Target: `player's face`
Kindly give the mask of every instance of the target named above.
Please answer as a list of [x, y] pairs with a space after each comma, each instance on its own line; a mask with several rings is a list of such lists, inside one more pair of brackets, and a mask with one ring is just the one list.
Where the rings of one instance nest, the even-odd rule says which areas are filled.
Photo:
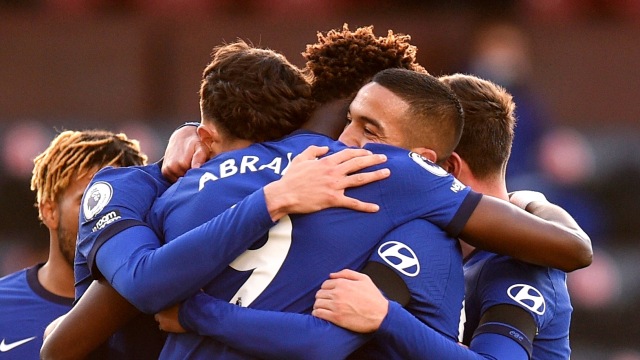
[[375, 82], [371, 82], [360, 89], [357, 95], [350, 105], [347, 117], [347, 125], [340, 136], [339, 140], [350, 146], [362, 147], [369, 142], [390, 144], [401, 147], [406, 147], [402, 127], [404, 123], [404, 115], [409, 107], [406, 102], [389, 90]]
[[59, 216], [57, 233], [59, 249], [64, 257], [72, 267], [74, 262], [76, 241], [78, 230], [78, 222], [79, 212], [81, 204], [81, 200], [83, 193], [94, 173], [92, 172], [87, 176], [83, 177], [71, 183], [65, 191], [61, 193], [58, 199], [58, 208]]

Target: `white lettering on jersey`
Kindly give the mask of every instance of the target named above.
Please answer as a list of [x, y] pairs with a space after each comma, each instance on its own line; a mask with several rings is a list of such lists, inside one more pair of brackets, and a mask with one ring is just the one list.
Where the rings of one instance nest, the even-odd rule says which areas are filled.
[[247, 171], [251, 172], [255, 172], [259, 170], [255, 167], [255, 163], [259, 161], [259, 158], [256, 156], [246, 156], [242, 158], [240, 169], [240, 173], [246, 173]]
[[220, 170], [219, 175], [220, 173], [220, 178], [225, 178], [233, 175], [237, 173], [238, 169], [235, 163], [235, 159], [228, 159], [220, 164], [219, 168]]
[[546, 309], [546, 306], [544, 298], [540, 291], [533, 287], [529, 285], [523, 284], [514, 284], [508, 288], [507, 293], [509, 297], [522, 306], [539, 315], [543, 315]]
[[417, 276], [420, 271], [420, 263], [414, 251], [406, 245], [397, 241], [390, 241], [381, 245], [378, 249], [379, 256], [389, 265], [406, 276], [413, 277]]
[[283, 175], [291, 164], [292, 153], [287, 153], [286, 165], [283, 169], [283, 157], [274, 157], [269, 163], [256, 167], [256, 164], [260, 161], [259, 157], [252, 155], [244, 156], [239, 160], [240, 164], [239, 168], [236, 159], [228, 159], [221, 163], [218, 168], [219, 177], [210, 172], [205, 172], [201, 177], [199, 181], [199, 191], [203, 189], [204, 186], [207, 182], [229, 177], [239, 174], [243, 174], [249, 172], [254, 172], [261, 171], [266, 169], [271, 170], [276, 174]]
[[455, 193], [456, 193], [464, 189], [465, 187], [466, 186], [459, 181], [460, 180], [455, 179], [454, 180], [450, 188], [451, 191]]
[[110, 183], [100, 181], [93, 184], [85, 193], [82, 207], [84, 218], [88, 221], [94, 218], [97, 214], [101, 212], [111, 199], [113, 194], [113, 190]]
[[114, 210], [109, 212], [99, 219], [94, 226], [91, 231], [95, 232], [102, 229], [108, 225], [120, 219], [121, 218], [120, 213], [118, 210]]
[[201, 176], [199, 183], [199, 191], [203, 189], [205, 183], [209, 181], [214, 181], [218, 179], [216, 176], [209, 172], [207, 172]]

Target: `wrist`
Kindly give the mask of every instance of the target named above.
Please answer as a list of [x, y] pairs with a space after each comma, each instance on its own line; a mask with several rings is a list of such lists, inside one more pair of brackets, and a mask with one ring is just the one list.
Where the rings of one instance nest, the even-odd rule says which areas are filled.
[[289, 207], [291, 200], [286, 189], [282, 189], [281, 181], [274, 181], [274, 182], [267, 184], [263, 189], [267, 210], [273, 222], [277, 221], [286, 215], [288, 215]]
[[200, 122], [185, 122], [177, 127], [174, 131], [183, 128], [183, 127], [192, 126], [196, 128], [199, 126], [200, 126]]

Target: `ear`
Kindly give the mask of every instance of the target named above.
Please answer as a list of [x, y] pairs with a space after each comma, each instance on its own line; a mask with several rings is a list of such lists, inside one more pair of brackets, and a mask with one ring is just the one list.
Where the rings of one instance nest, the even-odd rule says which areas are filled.
[[437, 159], [437, 153], [433, 150], [428, 148], [422, 147], [416, 147], [409, 150], [420, 155], [434, 163], [436, 163]]
[[212, 144], [215, 142], [219, 135], [213, 126], [209, 126], [200, 124], [197, 128], [197, 133], [201, 142], [207, 147], [210, 152], [211, 150]]
[[42, 217], [43, 223], [51, 230], [57, 230], [59, 225], [59, 218], [60, 214], [59, 213], [57, 204], [52, 201], [48, 200], [39, 204], [39, 210]]
[[456, 152], [453, 152], [445, 162], [443, 166], [447, 172], [451, 173], [454, 177], [459, 178], [462, 168], [463, 164], [463, 160], [461, 158]]

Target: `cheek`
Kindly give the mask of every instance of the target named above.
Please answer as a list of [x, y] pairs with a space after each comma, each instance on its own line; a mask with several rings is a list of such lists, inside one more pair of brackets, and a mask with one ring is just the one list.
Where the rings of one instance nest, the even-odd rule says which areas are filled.
[[71, 232], [76, 233], [78, 228], [79, 220], [78, 221], [79, 211], [79, 204], [65, 204], [61, 208], [60, 221], [65, 230]]

